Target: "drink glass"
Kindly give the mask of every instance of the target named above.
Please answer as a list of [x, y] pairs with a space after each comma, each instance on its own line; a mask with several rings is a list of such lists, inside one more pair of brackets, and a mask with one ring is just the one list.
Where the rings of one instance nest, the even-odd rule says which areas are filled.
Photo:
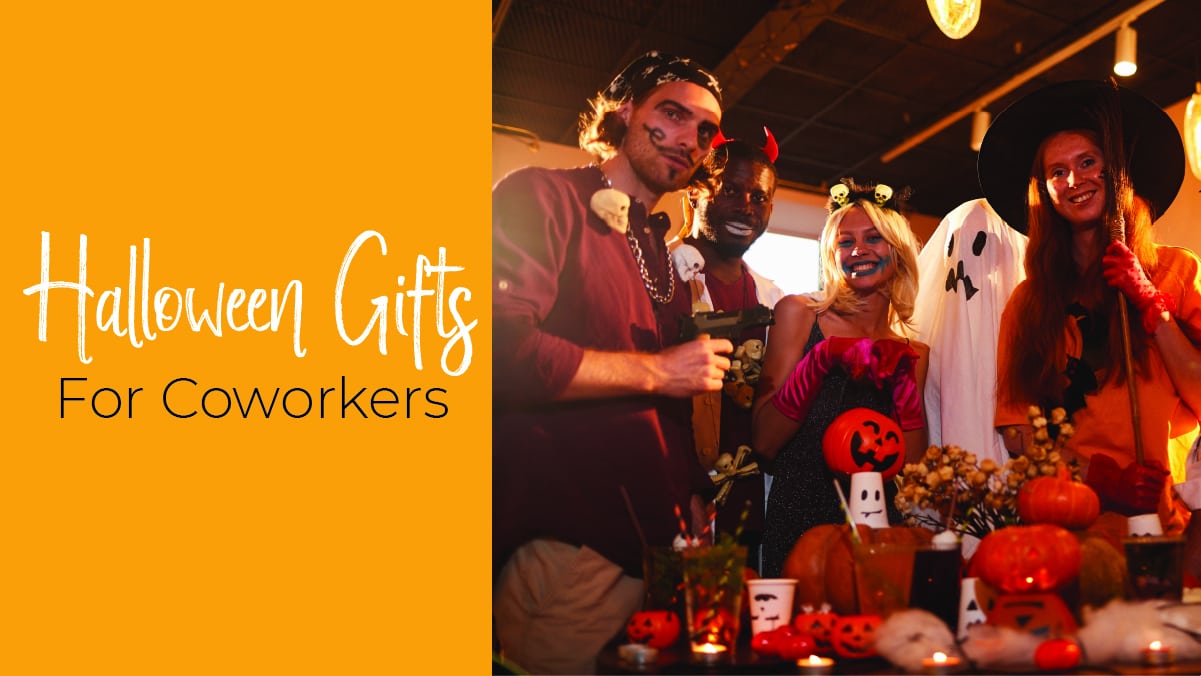
[[687, 548], [682, 551], [683, 574], [687, 615], [687, 627], [693, 661], [714, 662], [727, 658], [734, 652], [739, 631], [741, 600], [747, 551], [744, 545], [717, 545]]
[[960, 583], [962, 560], [960, 547], [957, 543], [949, 546], [926, 545], [915, 548], [912, 580], [909, 603], [910, 607], [924, 609], [939, 617], [950, 628], [957, 628], [961, 587]]
[[1127, 598], [1139, 600], [1148, 599], [1181, 600], [1183, 588], [1183, 571], [1185, 555], [1185, 539], [1181, 536], [1142, 536], [1125, 538], [1123, 542], [1126, 554], [1128, 581]]
[[884, 616], [908, 607], [917, 544], [912, 543], [878, 542], [876, 543], [853, 543], [854, 573], [859, 614]]

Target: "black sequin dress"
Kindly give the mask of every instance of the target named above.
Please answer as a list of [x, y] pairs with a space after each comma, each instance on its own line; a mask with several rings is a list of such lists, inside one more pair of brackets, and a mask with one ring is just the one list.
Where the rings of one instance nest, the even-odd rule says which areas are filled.
[[[811, 527], [822, 524], [845, 523], [845, 518], [833, 481], [835, 475], [826, 465], [821, 446], [822, 436], [831, 422], [841, 413], [854, 407], [867, 407], [891, 416], [894, 405], [891, 393], [877, 388], [869, 381], [852, 381], [844, 370], [831, 368], [801, 428], [781, 450], [775, 460], [775, 476], [767, 503], [763, 539], [763, 578], [780, 577], [784, 562], [798, 538]], [[901, 524], [901, 517], [894, 504], [897, 488], [894, 481], [885, 480], [885, 499], [890, 524]], [[816, 321], [804, 350], [805, 355], [825, 337]], [[840, 479], [844, 494], [849, 497], [850, 478], [843, 475]]]

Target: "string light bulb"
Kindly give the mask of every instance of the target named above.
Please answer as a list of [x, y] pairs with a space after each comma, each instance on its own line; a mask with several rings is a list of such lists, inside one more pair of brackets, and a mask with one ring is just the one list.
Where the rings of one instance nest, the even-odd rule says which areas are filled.
[[1197, 179], [1201, 180], [1201, 133], [1201, 80], [1195, 84], [1195, 92], [1191, 97], [1186, 107], [1183, 126], [1184, 132], [1185, 149], [1190, 170]]
[[1115, 42], [1115, 57], [1113, 70], [1118, 76], [1127, 77], [1133, 75], [1137, 70], [1136, 54], [1137, 50], [1137, 32], [1128, 24], [1124, 24], [1117, 30]]
[[927, 0], [928, 8], [936, 24], [945, 35], [952, 39], [960, 39], [966, 36], [975, 28], [980, 16], [981, 0]]

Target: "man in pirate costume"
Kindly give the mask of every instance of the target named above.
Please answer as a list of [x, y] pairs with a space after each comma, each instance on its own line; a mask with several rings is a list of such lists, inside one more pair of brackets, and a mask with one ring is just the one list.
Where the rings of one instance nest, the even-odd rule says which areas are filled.
[[689, 60], [651, 51], [632, 62], [593, 102], [581, 125], [580, 146], [594, 154], [599, 164], [571, 170], [523, 169], [504, 178], [493, 191], [493, 609], [496, 634], [505, 658], [533, 673], [585, 673], [594, 671], [597, 654], [641, 605], [643, 547], [670, 545], [679, 528], [675, 508], [688, 509], [693, 491], [713, 486], [695, 458], [691, 436], [691, 396], [720, 389], [733, 347], [729, 340], [703, 338], [678, 345], [679, 317], [690, 312], [688, 291], [673, 269], [665, 242], [671, 220], [663, 213], [648, 213], [664, 194], [685, 187], [717, 134], [721, 115], [719, 86], [713, 75]]
[[[774, 164], [779, 149], [769, 129], [764, 128], [766, 141], [762, 149], [739, 139], [718, 139], [693, 178], [685, 202], [685, 226], [689, 234], [672, 250], [677, 269], [687, 283], [695, 310], [725, 312], [746, 310], [759, 305], [772, 309], [783, 294], [773, 282], [752, 270], [742, 257], [767, 229], [772, 210], [778, 175]], [[704, 467], [732, 485], [719, 498], [716, 513], [716, 532], [733, 532], [742, 524], [741, 543], [748, 547], [748, 564], [758, 571], [765, 499], [765, 483], [771, 477], [754, 470], [739, 473], [732, 470], [760, 467], [762, 459], [753, 453], [739, 453], [740, 448], [751, 444], [751, 404], [763, 357], [767, 331], [765, 326], [748, 327], [735, 341], [734, 367], [728, 373], [722, 393], [707, 393], [694, 398], [694, 429], [698, 456]], [[744, 523], [741, 515], [749, 500], [750, 506]]]

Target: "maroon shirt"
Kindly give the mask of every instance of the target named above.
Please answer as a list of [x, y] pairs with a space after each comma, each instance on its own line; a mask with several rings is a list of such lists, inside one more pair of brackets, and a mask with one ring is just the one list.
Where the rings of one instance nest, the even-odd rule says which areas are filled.
[[[503, 179], [493, 191], [493, 538], [494, 574], [520, 544], [540, 536], [592, 548], [636, 576], [641, 576], [641, 541], [620, 489], [627, 491], [638, 523], [650, 545], [668, 545], [679, 530], [674, 506], [688, 514], [690, 487], [709, 483], [694, 456], [690, 425], [690, 399], [638, 396], [577, 401], [556, 401], [578, 369], [584, 350], [654, 352], [677, 342], [679, 317], [691, 309], [687, 286], [677, 278], [674, 298], [666, 307], [651, 302], [625, 235], [610, 228], [588, 208], [592, 194], [604, 187], [601, 171], [591, 167], [571, 170], [522, 169]], [[658, 289], [665, 289], [664, 274], [677, 274], [667, 262], [663, 239], [671, 222], [662, 213], [648, 217], [644, 206], [633, 201], [629, 213], [630, 227], [640, 242], [648, 271]]]
[[[717, 518], [718, 530], [731, 533], [737, 529], [746, 501], [752, 502], [743, 526], [744, 542], [758, 544], [758, 534], [763, 530], [764, 498], [763, 476], [756, 475], [735, 480], [724, 505], [718, 508]], [[745, 263], [742, 263], [742, 278], [728, 285], [710, 273], [705, 275], [705, 284], [716, 311], [744, 310], [759, 305], [755, 281]], [[735, 456], [740, 445], [751, 446], [752, 424], [752, 409], [740, 407], [728, 394], [722, 394], [719, 451]], [[766, 340], [766, 327], [754, 327], [745, 330], [735, 344], [735, 349], [745, 341], [751, 339]], [[764, 467], [764, 460], [756, 454], [743, 461], [744, 466], [752, 461], [758, 462], [761, 472]]]

